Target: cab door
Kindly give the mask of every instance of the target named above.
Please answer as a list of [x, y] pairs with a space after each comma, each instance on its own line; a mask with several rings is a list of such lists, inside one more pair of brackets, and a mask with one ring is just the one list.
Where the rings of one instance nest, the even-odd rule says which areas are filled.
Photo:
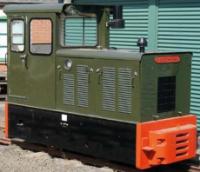
[[25, 39], [26, 29], [26, 21], [25, 17], [18, 16], [12, 17], [8, 17], [8, 45], [8, 81], [9, 85], [8, 90], [8, 100], [12, 102], [15, 101], [13, 102], [21, 103], [26, 101], [27, 97], [27, 65], [26, 60], [27, 48], [25, 44], [26, 43]]
[[20, 103], [24, 105], [28, 105], [33, 106], [47, 108], [53, 108], [55, 105], [55, 57], [54, 53], [55, 41], [53, 35], [55, 35], [55, 26], [56, 14], [52, 13], [26, 13], [26, 16], [19, 18], [20, 17], [10, 19], [11, 31], [10, 29], [11, 36], [10, 40], [11, 42], [10, 51], [10, 56], [8, 64], [9, 66], [8, 76], [9, 86], [9, 100], [15, 103]]
[[30, 12], [27, 16], [28, 24], [27, 22], [28, 28], [28, 44], [29, 50], [26, 55], [27, 85], [28, 92], [27, 93], [28, 100], [27, 103], [29, 105], [46, 108], [54, 108], [55, 104], [55, 38], [55, 29], [56, 13], [34, 13], [34, 15]]

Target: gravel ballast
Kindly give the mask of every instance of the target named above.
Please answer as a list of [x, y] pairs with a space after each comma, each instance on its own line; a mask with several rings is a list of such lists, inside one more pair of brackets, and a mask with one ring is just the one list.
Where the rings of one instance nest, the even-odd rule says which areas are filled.
[[18, 146], [16, 145], [12, 145], [8, 146], [0, 146], [0, 172], [114, 172], [112, 169], [105, 167], [100, 168], [87, 165], [84, 164], [79, 161], [75, 160], [70, 160], [58, 158], [54, 158], [47, 154], [48, 153], [40, 152], [34, 152], [26, 150], [24, 150]]

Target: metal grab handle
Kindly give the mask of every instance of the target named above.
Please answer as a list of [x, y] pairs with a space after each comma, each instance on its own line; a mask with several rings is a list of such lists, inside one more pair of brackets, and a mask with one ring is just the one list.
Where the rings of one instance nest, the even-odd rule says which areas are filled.
[[22, 54], [21, 56], [20, 54], [20, 59], [23, 60], [25, 60], [27, 58], [27, 54]]
[[132, 88], [135, 88], [135, 77], [132, 77], [131, 80], [131, 84]]
[[91, 81], [91, 75], [90, 77], [91, 73], [95, 70], [92, 68], [87, 67], [86, 70], [86, 71], [88, 75], [88, 83], [92, 82]]
[[6, 66], [7, 64], [7, 59], [8, 53], [6, 51], [5, 56], [5, 60], [4, 58], [5, 62], [4, 60]]
[[61, 80], [62, 78], [62, 70], [61, 65], [59, 65], [57, 66], [58, 74], [58, 80]]
[[24, 62], [25, 67], [28, 68], [27, 63], [27, 54], [23, 54], [19, 56], [22, 62], [23, 64]]
[[137, 78], [138, 74], [138, 72], [136, 71], [134, 71], [134, 74], [131, 79], [131, 84], [132, 88], [135, 88], [135, 79]]
[[94, 71], [93, 67], [92, 69], [91, 67], [88, 72], [88, 81], [90, 84], [91, 80], [91, 76], [90, 78], [91, 73], [95, 72]]
[[96, 73], [98, 73], [98, 83], [100, 86], [101, 82], [101, 78], [103, 73], [99, 67], [97, 70], [96, 68]]

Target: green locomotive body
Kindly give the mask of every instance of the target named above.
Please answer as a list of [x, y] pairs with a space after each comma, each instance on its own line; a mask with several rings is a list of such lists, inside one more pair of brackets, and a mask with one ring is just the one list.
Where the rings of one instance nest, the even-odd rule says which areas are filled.
[[6, 136], [10, 138], [21, 138], [28, 142], [52, 145], [67, 150], [132, 165], [140, 169], [145, 169], [156, 165], [167, 164], [195, 157], [196, 129], [196, 121], [195, 116], [189, 115], [190, 95], [191, 53], [177, 52], [164, 53], [156, 52], [136, 52], [129, 50], [118, 50], [114, 48], [109, 48], [109, 24], [114, 26], [115, 22], [109, 22], [110, 11], [114, 7], [100, 6], [79, 6], [71, 4], [60, 4], [46, 5], [41, 4], [37, 5], [9, 5], [4, 8], [8, 18], [8, 100], [6, 118]]

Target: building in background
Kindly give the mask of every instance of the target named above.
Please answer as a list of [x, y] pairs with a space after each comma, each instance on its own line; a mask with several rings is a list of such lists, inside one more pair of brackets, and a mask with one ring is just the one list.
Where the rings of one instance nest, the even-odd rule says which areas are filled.
[[7, 52], [7, 29], [6, 16], [3, 12], [2, 7], [3, 9], [3, 4], [0, 4], [0, 61], [1, 63], [3, 59], [4, 59]]

